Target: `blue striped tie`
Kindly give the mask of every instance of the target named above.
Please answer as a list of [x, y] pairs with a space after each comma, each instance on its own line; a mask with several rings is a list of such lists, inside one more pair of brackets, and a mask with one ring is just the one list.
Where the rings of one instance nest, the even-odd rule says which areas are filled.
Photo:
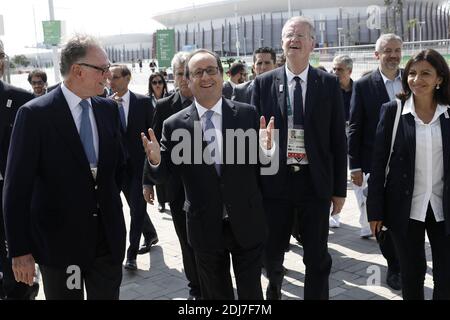
[[125, 113], [123, 105], [123, 100], [122, 98], [118, 98], [117, 101], [119, 109], [119, 114], [122, 127], [123, 131], [126, 132], [127, 127]]
[[[217, 160], [215, 153], [216, 150], [218, 150], [218, 144], [216, 135], [216, 131], [213, 123], [211, 119], [215, 112], [211, 110], [207, 110], [205, 114], [206, 119], [205, 126], [205, 133], [207, 130], [209, 134], [210, 133], [211, 140], [206, 142], [209, 144], [207, 145], [211, 145], [212, 149], [211, 156], [213, 160]], [[217, 172], [220, 177], [221, 172], [221, 168], [220, 163], [219, 163], [215, 161], [214, 164]]]
[[90, 105], [87, 100], [83, 100], [79, 103], [82, 108], [81, 120], [80, 131], [80, 138], [84, 148], [86, 155], [91, 167], [97, 167], [97, 157], [95, 151], [93, 139], [93, 133], [89, 115], [89, 109]]

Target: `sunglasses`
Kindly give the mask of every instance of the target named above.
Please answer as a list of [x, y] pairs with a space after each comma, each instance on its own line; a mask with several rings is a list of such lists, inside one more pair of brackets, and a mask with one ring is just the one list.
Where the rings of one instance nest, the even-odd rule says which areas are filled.
[[163, 81], [162, 80], [158, 80], [158, 81], [155, 80], [151, 82], [153, 86], [154, 85], [159, 85], [157, 84], [162, 85], [163, 83]]

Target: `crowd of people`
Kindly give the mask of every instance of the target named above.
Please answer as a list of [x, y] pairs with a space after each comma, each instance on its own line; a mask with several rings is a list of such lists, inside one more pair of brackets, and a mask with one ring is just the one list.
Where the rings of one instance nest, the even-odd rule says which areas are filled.
[[[433, 49], [420, 50], [400, 69], [403, 41], [396, 34], [382, 34], [376, 42], [374, 55], [379, 67], [355, 81], [351, 79], [353, 61], [347, 54], [334, 57], [331, 73], [311, 66], [308, 60], [316, 45], [314, 23], [300, 15], [287, 20], [281, 32], [283, 58], [278, 60], [273, 48], [259, 48], [253, 53], [252, 80], [248, 81], [247, 66], [240, 62], [233, 63], [228, 70], [229, 81], [223, 82], [224, 70], [219, 55], [206, 49], [177, 53], [172, 60], [175, 90], [169, 93], [164, 75], [156, 70], [157, 64], [152, 60], [147, 96], [129, 91], [132, 72], [126, 65], [109, 63], [107, 55], [96, 40], [89, 36], [75, 36], [66, 43], [61, 52], [62, 83], [47, 89], [46, 73], [35, 69], [28, 78], [33, 94], [0, 82], [1, 137], [0, 178], [2, 201], [0, 220], [0, 263], [3, 297], [9, 299], [35, 299], [39, 286], [35, 280], [37, 263], [40, 269], [46, 299], [85, 299], [119, 299], [124, 257], [126, 273], [138, 270], [136, 255], [148, 253], [159, 239], [146, 207], [158, 203], [158, 210], [164, 212], [168, 203], [181, 250], [183, 266], [189, 289], [189, 300], [235, 300], [230, 267], [232, 262], [238, 300], [280, 300], [284, 273], [283, 260], [292, 234], [301, 242], [305, 267], [304, 298], [310, 300], [328, 300], [332, 259], [328, 251], [329, 227], [340, 228], [340, 216], [347, 194], [347, 175], [348, 169], [360, 212], [360, 236], [364, 238], [375, 236], [388, 266], [386, 284], [394, 290], [401, 290], [404, 299], [424, 300], [425, 260], [425, 231], [428, 236], [432, 252], [434, 290], [433, 299], [450, 299], [450, 231], [449, 174], [450, 96], [449, 67], [441, 54]], [[129, 245], [126, 249], [126, 230], [120, 195], [122, 191], [130, 209]], [[258, 133], [235, 148], [236, 136], [227, 132]], [[74, 266], [79, 269], [80, 286], [66, 285]], [[269, 283], [264, 295], [261, 284], [261, 268], [265, 269]], [[3, 72], [5, 52], [0, 42], [0, 77]], [[276, 170], [267, 174], [264, 170], [275, 165]]]

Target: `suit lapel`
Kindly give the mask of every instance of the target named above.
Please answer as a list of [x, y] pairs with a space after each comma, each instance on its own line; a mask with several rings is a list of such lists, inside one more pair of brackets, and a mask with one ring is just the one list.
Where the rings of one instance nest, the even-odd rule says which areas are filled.
[[318, 95], [319, 87], [319, 83], [318, 79], [319, 79], [317, 72], [314, 68], [310, 66], [309, 69], [307, 81], [307, 88], [305, 102], [305, 125], [311, 121], [309, 121], [313, 109], [316, 104], [316, 100]]
[[380, 102], [379, 107], [380, 107], [380, 109], [382, 104], [390, 101], [390, 99], [384, 83], [383, 79], [381, 75], [381, 72], [378, 68], [373, 74], [372, 78], [374, 82], [375, 86], [377, 90], [377, 96]]
[[130, 98], [128, 114], [127, 121], [127, 127], [126, 134], [132, 130], [129, 130], [130, 126], [130, 124], [135, 123], [139, 123], [139, 110], [137, 104], [137, 99], [135, 95], [135, 94], [130, 91]]
[[411, 168], [414, 168], [415, 163], [416, 141], [416, 136], [415, 123], [414, 116], [410, 113], [407, 114], [400, 117], [404, 120], [406, 121], [402, 121], [403, 132], [404, 134], [404, 139], [407, 143], [407, 148], [409, 156]]
[[[222, 157], [221, 174], [223, 175], [226, 171], [227, 168], [226, 163], [227, 148], [226, 134], [226, 130], [229, 129], [233, 130], [235, 132], [237, 124], [237, 110], [234, 104], [230, 101], [223, 99], [222, 106], [222, 138], [223, 136], [222, 143]], [[229, 144], [230, 146], [235, 145], [230, 142]]]
[[178, 91], [174, 96], [173, 103], [172, 102], [173, 114], [174, 114], [182, 110], [182, 102], [181, 95]]
[[442, 137], [444, 164], [444, 177], [446, 177], [449, 169], [449, 164], [450, 142], [448, 138], [449, 136], [450, 138], [450, 119], [446, 118], [446, 115], [447, 114], [448, 115], [449, 110], [448, 108], [446, 113], [440, 116], [440, 120]]
[[286, 96], [289, 92], [286, 79], [285, 71], [284, 67], [279, 68], [279, 72], [274, 75], [274, 89], [276, 92], [277, 99], [281, 114], [283, 118], [283, 123], [286, 123], [286, 110]]
[[[97, 101], [93, 98], [91, 98], [92, 106], [93, 111], [97, 127], [98, 135], [99, 150], [98, 153], [98, 168], [97, 179], [99, 174], [102, 170], [101, 169], [103, 163], [104, 163], [107, 156], [106, 157], [105, 139], [108, 139], [106, 134], [105, 133], [106, 128], [105, 127], [105, 121], [101, 121], [102, 115], [101, 117], [101, 112], [100, 108], [97, 107]], [[130, 101], [130, 106], [131, 104], [131, 99]]]
[[79, 134], [72, 115], [69, 107], [60, 87], [59, 87], [54, 90], [53, 96], [54, 95], [52, 107], [54, 111], [50, 113], [53, 118], [53, 122], [62, 139], [66, 141], [66, 145], [72, 152], [74, 156], [78, 161], [83, 168], [90, 171], [88, 161], [83, 147], [80, 138]]

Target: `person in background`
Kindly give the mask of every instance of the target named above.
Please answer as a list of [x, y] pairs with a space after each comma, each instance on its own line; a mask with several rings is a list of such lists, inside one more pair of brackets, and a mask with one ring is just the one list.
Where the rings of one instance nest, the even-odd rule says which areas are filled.
[[[431, 248], [434, 289], [433, 300], [450, 300], [450, 194], [449, 190], [450, 178], [450, 118], [449, 114], [450, 95], [449, 69], [446, 61], [441, 54], [431, 48], [419, 52], [407, 62], [402, 78], [403, 92], [397, 96], [402, 100], [399, 107], [397, 101], [392, 101], [383, 105], [375, 137], [371, 176], [369, 182], [367, 209], [372, 232], [377, 235], [378, 240], [382, 239], [382, 227], [387, 225], [397, 251], [400, 264], [402, 282], [402, 295], [404, 300], [424, 300], [424, 285], [427, 263], [425, 248], [425, 231], [428, 237]], [[393, 129], [397, 111], [401, 112], [396, 133]], [[391, 140], [395, 136], [393, 148], [391, 153]], [[387, 176], [385, 167], [389, 168]]]
[[223, 90], [222, 92], [224, 97], [228, 99], [232, 99], [233, 91], [236, 85], [244, 83], [247, 79], [247, 72], [246, 65], [241, 62], [236, 62], [232, 64], [227, 73], [229, 77], [229, 80], [224, 82], [223, 85]]
[[35, 97], [38, 97], [47, 93], [47, 75], [44, 70], [37, 69], [35, 69], [29, 73], [28, 77], [28, 81], [32, 87], [33, 93]]

